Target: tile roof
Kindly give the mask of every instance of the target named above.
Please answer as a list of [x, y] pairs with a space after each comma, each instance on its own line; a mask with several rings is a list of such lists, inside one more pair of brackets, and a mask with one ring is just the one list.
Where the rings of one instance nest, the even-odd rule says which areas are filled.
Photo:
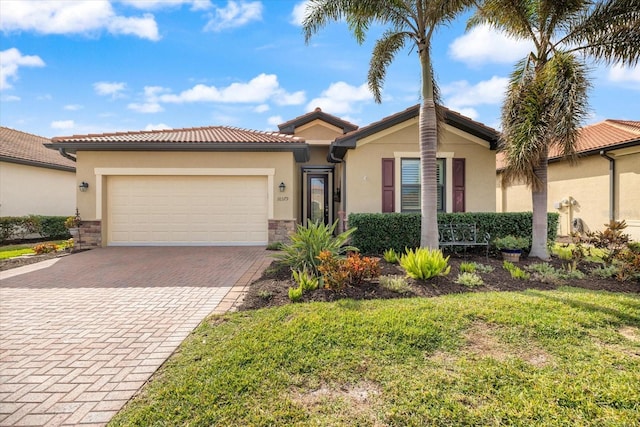
[[[606, 149], [611, 149], [635, 141], [640, 142], [640, 121], [629, 121], [609, 119], [600, 122], [585, 126], [579, 130], [576, 146], [576, 152], [578, 155]], [[554, 147], [549, 154], [549, 159], [551, 160], [563, 158], [558, 148]], [[498, 153], [496, 161], [497, 163], [497, 169], [505, 168], [504, 157], [503, 153]]]
[[75, 162], [64, 157], [56, 151], [47, 149], [43, 144], [52, 142], [49, 139], [9, 128], [0, 126], [0, 159], [11, 162], [26, 164], [64, 170], [75, 171]]
[[312, 111], [278, 125], [279, 131], [287, 133], [293, 133], [296, 127], [299, 127], [305, 124], [313, 121], [317, 119], [322, 120], [335, 126], [342, 129], [346, 133], [358, 129], [358, 126], [338, 117], [324, 112], [318, 106]]
[[264, 132], [224, 126], [203, 127], [163, 130], [122, 132], [99, 134], [64, 136], [51, 138], [53, 143], [92, 143], [96, 142], [107, 143], [120, 143], [124, 142], [139, 143], [217, 143], [221, 144], [230, 143], [280, 143], [284, 144], [291, 143], [304, 143], [303, 139], [275, 132]]

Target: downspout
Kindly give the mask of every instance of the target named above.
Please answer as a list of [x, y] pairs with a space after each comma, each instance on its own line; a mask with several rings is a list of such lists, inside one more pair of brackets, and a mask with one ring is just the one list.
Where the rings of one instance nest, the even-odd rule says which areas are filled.
[[611, 221], [615, 220], [615, 159], [611, 157], [607, 154], [605, 150], [601, 150], [599, 154], [602, 157], [609, 160], [609, 220]]
[[76, 157], [72, 156], [73, 155], [68, 154], [64, 148], [59, 148], [59, 153], [64, 157], [74, 162], [78, 161], [77, 160]]
[[330, 148], [328, 156], [328, 160], [333, 163], [341, 164], [341, 196], [341, 204], [342, 210], [338, 210], [338, 217], [340, 218], [339, 229], [338, 231], [341, 232], [345, 231], [346, 219], [344, 216], [346, 212], [346, 163], [343, 159], [339, 159], [335, 157], [333, 153]]

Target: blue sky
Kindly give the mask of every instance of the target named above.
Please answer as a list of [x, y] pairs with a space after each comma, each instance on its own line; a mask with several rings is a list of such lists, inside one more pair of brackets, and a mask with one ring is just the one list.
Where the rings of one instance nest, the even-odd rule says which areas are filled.
[[[372, 44], [384, 28], [372, 28], [365, 45], [358, 45], [342, 22], [329, 25], [305, 45], [300, 24], [305, 2], [298, 0], [227, 1], [209, 0], [127, 0], [51, 1], [1, 0], [0, 5], [0, 125], [48, 137], [79, 134], [223, 125], [260, 130], [276, 130], [278, 124], [318, 108], [362, 126], [419, 103], [420, 68], [415, 51], [401, 52], [388, 70], [381, 104], [375, 104], [365, 84]], [[439, 31], [434, 38], [433, 61], [445, 105], [490, 126], [499, 127], [500, 103], [512, 65], [527, 52], [527, 46], [481, 26], [465, 33], [466, 15]], [[586, 124], [610, 118], [639, 120], [640, 68], [592, 66], [593, 87], [590, 98], [591, 114]]]

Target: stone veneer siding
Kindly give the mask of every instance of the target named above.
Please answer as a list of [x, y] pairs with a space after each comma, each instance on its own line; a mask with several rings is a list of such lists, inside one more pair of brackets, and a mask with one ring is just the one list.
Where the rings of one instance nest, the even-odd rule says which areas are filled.
[[102, 243], [101, 238], [101, 221], [97, 220], [89, 221], [83, 220], [79, 229], [79, 237], [76, 242], [75, 247], [77, 249], [85, 249], [96, 248], [101, 247]]
[[295, 232], [297, 224], [295, 220], [269, 220], [268, 227], [268, 243], [273, 243], [277, 242], [284, 243], [290, 243], [290, 235]]

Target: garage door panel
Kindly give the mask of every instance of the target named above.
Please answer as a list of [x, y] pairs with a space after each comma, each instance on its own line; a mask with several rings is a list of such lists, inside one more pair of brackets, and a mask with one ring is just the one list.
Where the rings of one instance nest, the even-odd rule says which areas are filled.
[[108, 178], [108, 240], [110, 245], [177, 245], [200, 244], [265, 244], [267, 240], [267, 180], [264, 176], [113, 176]]

